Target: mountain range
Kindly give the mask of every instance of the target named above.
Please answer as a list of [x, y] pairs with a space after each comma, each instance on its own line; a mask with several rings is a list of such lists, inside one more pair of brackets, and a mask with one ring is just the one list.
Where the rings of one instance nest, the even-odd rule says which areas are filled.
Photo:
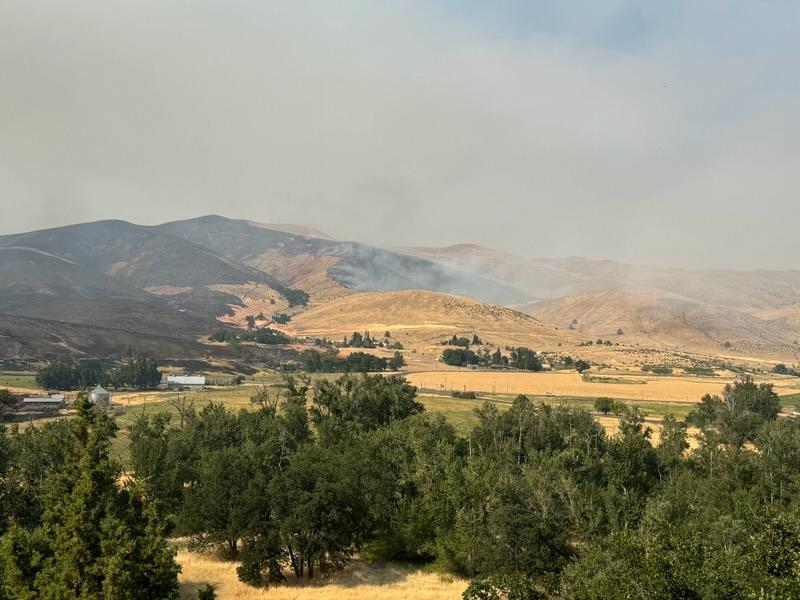
[[[299, 313], [364, 292], [390, 294], [408, 289], [465, 297], [530, 315], [555, 330], [569, 331], [570, 339], [623, 336], [626, 342], [663, 348], [746, 355], [795, 357], [800, 347], [800, 271], [699, 270], [640, 266], [587, 258], [540, 259], [526, 258], [471, 244], [437, 248], [381, 248], [353, 241], [338, 241], [319, 231], [296, 225], [269, 225], [217, 216], [208, 216], [147, 227], [117, 220], [98, 221], [0, 237], [0, 359], [48, 358], [63, 354], [108, 357], [123, 346], [161, 356], [207, 357], [223, 351], [200, 342], [212, 331], [224, 325], [241, 325], [248, 314], [286, 312]], [[429, 300], [446, 312], [453, 302]]]

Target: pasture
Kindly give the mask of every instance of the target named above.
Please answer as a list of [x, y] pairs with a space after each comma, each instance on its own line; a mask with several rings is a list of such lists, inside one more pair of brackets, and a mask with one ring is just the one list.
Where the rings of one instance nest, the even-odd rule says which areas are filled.
[[14, 391], [28, 391], [40, 389], [33, 374], [25, 373], [5, 373], [0, 375], [0, 389], [5, 388]]

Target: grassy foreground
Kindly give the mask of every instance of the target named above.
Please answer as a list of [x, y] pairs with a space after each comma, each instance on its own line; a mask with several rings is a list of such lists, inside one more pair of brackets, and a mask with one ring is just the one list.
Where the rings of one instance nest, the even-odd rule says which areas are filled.
[[217, 595], [220, 600], [431, 600], [458, 600], [469, 582], [450, 576], [423, 572], [414, 568], [390, 564], [373, 565], [356, 560], [345, 570], [327, 579], [321, 579], [314, 583], [297, 583], [291, 575], [284, 584], [266, 589], [257, 589], [239, 582], [236, 573], [236, 563], [201, 554], [179, 551], [177, 559], [183, 570], [180, 576], [182, 598], [188, 600], [197, 598], [197, 590], [209, 583], [217, 586]]

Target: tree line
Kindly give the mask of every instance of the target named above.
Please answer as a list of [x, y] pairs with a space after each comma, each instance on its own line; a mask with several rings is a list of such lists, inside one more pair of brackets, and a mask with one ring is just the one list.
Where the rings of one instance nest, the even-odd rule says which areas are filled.
[[481, 352], [475, 352], [469, 348], [469, 339], [460, 338], [467, 341], [463, 346], [455, 336], [447, 343], [458, 347], [454, 348], [447, 348], [442, 352], [441, 359], [444, 363], [453, 366], [469, 366], [474, 365], [488, 367], [510, 367], [521, 370], [532, 371], [541, 371], [545, 368], [541, 357], [535, 350], [525, 347], [510, 348], [510, 356], [503, 355], [499, 346], [493, 354], [488, 348]]
[[403, 354], [396, 350], [392, 357], [386, 358], [362, 352], [354, 352], [342, 357], [338, 356], [337, 350], [321, 351], [307, 349], [300, 354], [300, 362], [303, 370], [309, 373], [323, 372], [328, 373], [360, 373], [392, 371], [397, 371], [405, 365]]
[[108, 386], [115, 388], [149, 389], [157, 386], [161, 381], [161, 373], [158, 369], [157, 362], [149, 358], [136, 358], [116, 367], [106, 368], [98, 361], [89, 360], [71, 361], [55, 361], [40, 369], [36, 375], [36, 381], [39, 386], [45, 389], [55, 389], [67, 391], [86, 389], [96, 385]]
[[229, 343], [227, 344], [234, 345], [240, 342], [252, 342], [265, 345], [280, 345], [289, 344], [293, 341], [286, 334], [268, 327], [261, 327], [257, 329], [250, 328], [246, 331], [230, 329], [221, 329], [213, 333], [209, 338], [212, 341]]

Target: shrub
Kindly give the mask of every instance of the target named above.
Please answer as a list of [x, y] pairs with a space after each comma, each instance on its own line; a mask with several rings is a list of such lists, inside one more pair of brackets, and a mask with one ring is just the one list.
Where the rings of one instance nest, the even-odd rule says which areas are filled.
[[207, 584], [202, 588], [198, 588], [198, 600], [216, 600], [216, 586], [211, 584]]
[[545, 596], [537, 590], [532, 580], [527, 576], [521, 573], [509, 574], [489, 577], [477, 580], [470, 584], [462, 595], [462, 600], [544, 600]]

